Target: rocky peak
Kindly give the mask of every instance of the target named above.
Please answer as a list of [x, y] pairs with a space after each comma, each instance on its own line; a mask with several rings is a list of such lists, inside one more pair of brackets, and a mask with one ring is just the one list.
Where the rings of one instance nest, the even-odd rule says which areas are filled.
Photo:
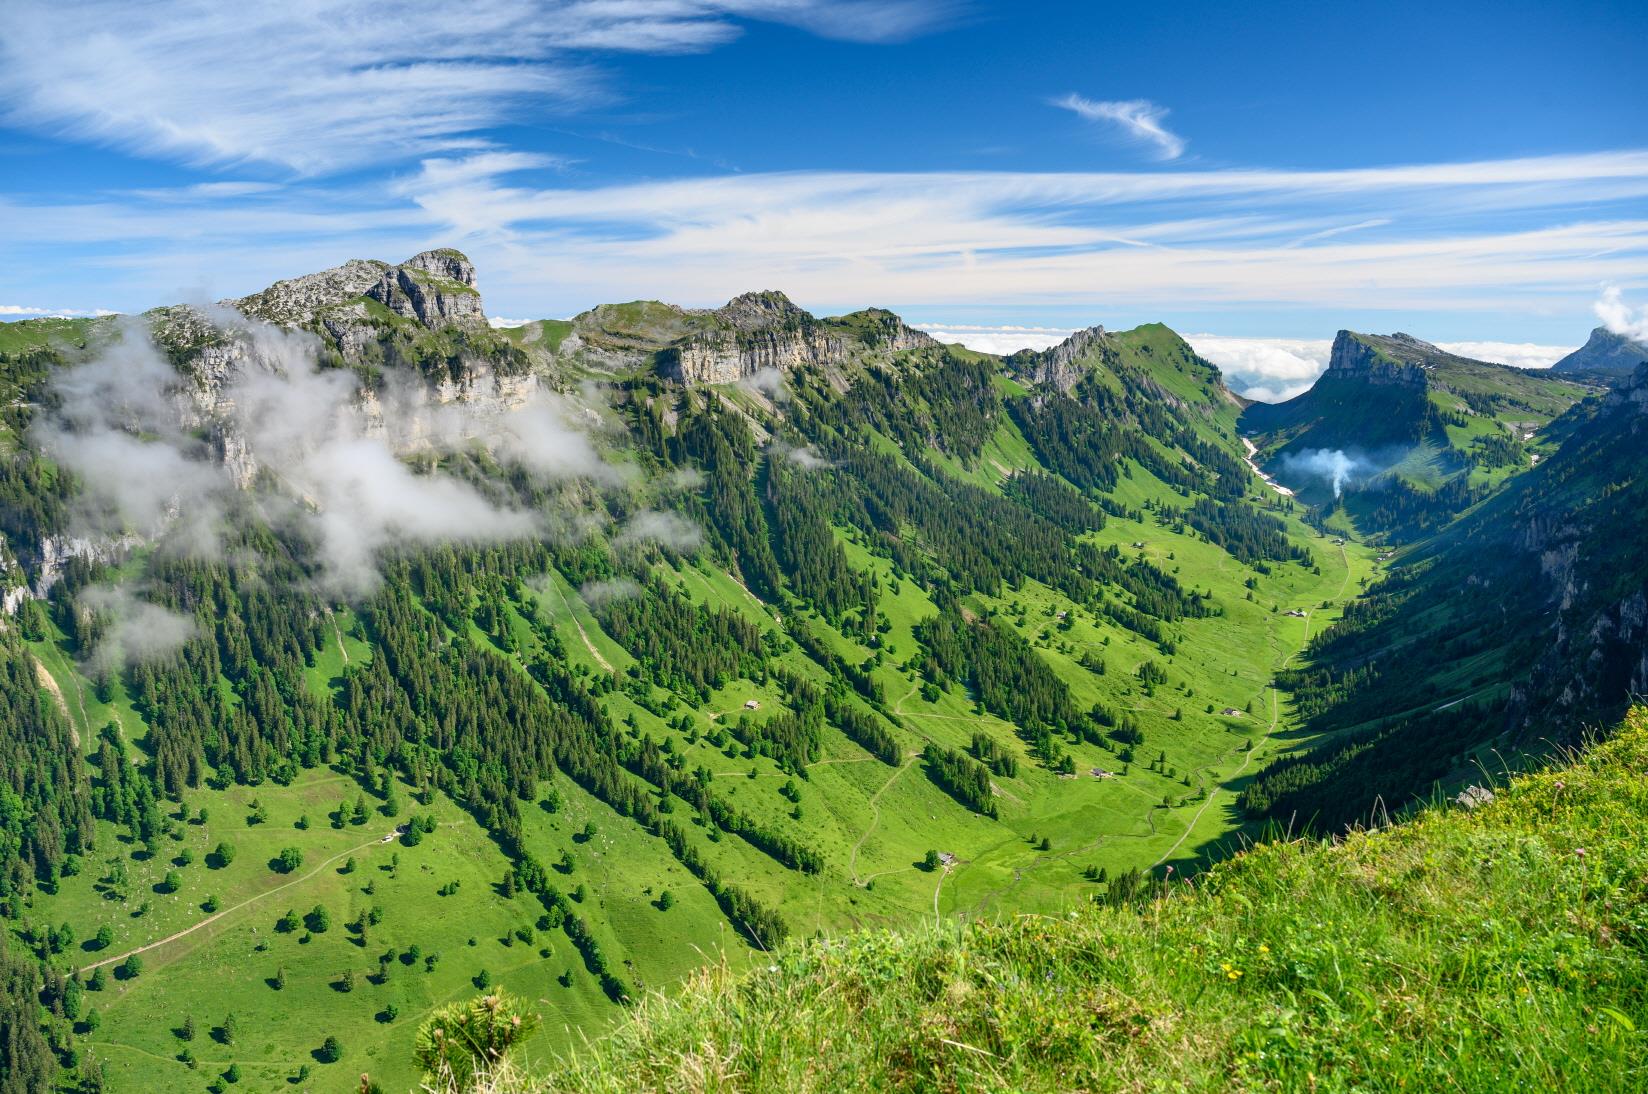
[[1634, 341], [1625, 335], [1611, 331], [1604, 327], [1597, 327], [1591, 333], [1585, 345], [1552, 365], [1552, 372], [1590, 371], [1594, 372], [1629, 373], [1641, 363], [1648, 360], [1648, 346]]
[[419, 253], [401, 264], [401, 268], [421, 271], [436, 277], [459, 282], [471, 288], [475, 288], [477, 281], [475, 266], [462, 252], [449, 248], [442, 248]]
[[377, 260], [354, 259], [330, 270], [279, 281], [259, 293], [222, 302], [250, 317], [280, 325], [313, 328], [325, 322], [327, 314], [364, 297], [377, 301], [394, 313], [433, 330], [447, 326], [482, 327], [486, 322], [473, 265], [464, 254], [450, 248], [423, 252], [396, 266]]
[[720, 323], [740, 331], [752, 331], [805, 326], [814, 322], [813, 316], [795, 304], [781, 291], [766, 290], [741, 294], [713, 313]]
[[699, 326], [664, 350], [658, 359], [664, 375], [689, 383], [728, 383], [746, 379], [769, 369], [784, 371], [807, 365], [835, 367], [870, 354], [887, 354], [937, 345], [927, 333], [911, 329], [894, 312], [873, 308], [821, 320], [792, 302], [783, 292], [769, 290], [742, 294], [714, 311], [686, 313]]
[[1374, 383], [1424, 387], [1426, 383], [1425, 369], [1448, 355], [1433, 345], [1401, 332], [1389, 336], [1367, 335], [1341, 329], [1333, 342], [1327, 373], [1323, 377], [1330, 382], [1357, 377]]
[[1109, 343], [1110, 335], [1101, 324], [1077, 331], [1058, 344], [1038, 353], [1029, 354], [1024, 370], [1028, 378], [1036, 384], [1050, 386], [1066, 393], [1072, 390], [1083, 374], [1078, 362], [1096, 352], [1102, 352]]
[[248, 317], [286, 326], [310, 326], [321, 310], [364, 295], [393, 267], [378, 260], [353, 259], [338, 267], [294, 278], [277, 281], [263, 291], [241, 298], [222, 301]]
[[455, 250], [444, 249], [420, 253], [399, 266], [384, 270], [378, 282], [365, 293], [402, 318], [413, 319], [432, 330], [450, 326], [484, 329], [486, 320], [480, 295], [475, 287], [475, 269], [466, 257]]
[[827, 321], [850, 330], [869, 347], [894, 352], [931, 347], [939, 344], [930, 334], [910, 327], [896, 314], [886, 309], [871, 307]]

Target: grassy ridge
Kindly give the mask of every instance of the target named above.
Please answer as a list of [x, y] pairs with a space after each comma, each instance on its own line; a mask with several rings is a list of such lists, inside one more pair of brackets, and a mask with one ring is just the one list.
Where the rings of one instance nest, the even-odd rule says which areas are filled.
[[789, 947], [752, 975], [707, 968], [675, 998], [652, 997], [609, 1037], [532, 1076], [528, 1061], [494, 1083], [498, 1091], [950, 1089], [983, 1090], [1640, 1090], [1648, 1079], [1648, 882], [1648, 847], [1632, 832], [1648, 805], [1648, 713], [1638, 708], [1618, 735], [1566, 768], [1515, 780], [1476, 812], [1434, 809], [1399, 827], [1353, 835], [1339, 844], [1272, 843], [1238, 857], [1143, 909], [1097, 908], [901, 933], [879, 932]]

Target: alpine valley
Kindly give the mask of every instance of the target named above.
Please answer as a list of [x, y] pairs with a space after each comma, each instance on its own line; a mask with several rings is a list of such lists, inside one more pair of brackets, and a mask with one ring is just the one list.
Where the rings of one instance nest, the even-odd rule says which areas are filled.
[[[501, 329], [488, 325], [475, 269], [461, 252], [437, 249], [396, 265], [362, 259], [233, 300], [94, 319], [39, 319], [0, 325], [0, 877], [9, 1090], [244, 1090], [412, 1088], [443, 1049], [424, 1022], [476, 997], [518, 999], [539, 1021], [509, 1059], [565, 1089], [1088, 1089], [1338, 1089], [1397, 1089], [1357, 1023], [1449, 1043], [1477, 1009], [1416, 1003], [1364, 953], [1312, 950], [1324, 892], [1367, 894], [1362, 924], [1434, 864], [1425, 847], [1385, 842], [1377, 870], [1352, 857], [1390, 831], [1462, 848], [1493, 785], [1570, 756], [1648, 687], [1648, 353], [1603, 336], [1553, 371], [1531, 372], [1456, 356], [1411, 335], [1340, 332], [1322, 378], [1290, 402], [1251, 405], [1166, 325], [1082, 330], [1050, 349], [999, 357], [941, 343], [884, 309], [818, 318], [772, 290], [707, 311], [641, 300]], [[1575, 1012], [1543, 1016], [1577, 1073], [1623, 1080], [1642, 1064], [1642, 872], [1620, 867], [1617, 892], [1576, 883], [1572, 918], [1506, 910], [1496, 930], [1551, 930], [1507, 960], [1540, 992], [1559, 982]], [[1293, 870], [1335, 882], [1289, 888], [1296, 961], [1231, 958]], [[1464, 866], [1543, 854], [1489, 806]], [[1225, 991], [1266, 990], [1261, 1034], [1195, 1034], [1197, 1016], [1249, 1006]], [[808, 1036], [882, 1045], [878, 1054], [761, 1038], [806, 1013]], [[1017, 1029], [1011, 1001], [1047, 983], [1069, 1004]], [[1208, 974], [1155, 981], [1130, 943]], [[1410, 1089], [1486, 1089], [1467, 1076], [1415, 1072]], [[1595, 755], [1641, 763], [1641, 728]], [[920, 998], [862, 1037], [859, 1012]], [[1492, 882], [1450, 897], [1492, 919]], [[1133, 984], [1126, 1001], [1090, 985]]]

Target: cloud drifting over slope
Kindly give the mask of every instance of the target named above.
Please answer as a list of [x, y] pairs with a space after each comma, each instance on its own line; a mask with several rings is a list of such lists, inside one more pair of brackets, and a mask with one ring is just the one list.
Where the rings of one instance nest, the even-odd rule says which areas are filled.
[[125, 321], [124, 335], [93, 361], [58, 371], [53, 381], [57, 405], [35, 420], [33, 439], [85, 483], [71, 516], [75, 533], [105, 542], [132, 535], [193, 557], [221, 557], [225, 522], [242, 509], [312, 545], [325, 593], [356, 598], [375, 586], [380, 555], [398, 547], [454, 542], [482, 543], [553, 531], [550, 514], [530, 512], [485, 494], [472, 483], [442, 471], [418, 472], [404, 457], [486, 448], [498, 462], [516, 465], [543, 483], [577, 478], [616, 484], [624, 475], [601, 461], [578, 410], [560, 396], [533, 392], [509, 409], [435, 403], [416, 380], [393, 381], [366, 399], [352, 370], [319, 368], [316, 341], [214, 308], [212, 318], [244, 350], [230, 366], [216, 397], [201, 397], [150, 341], [140, 320]]
[[1608, 330], [1613, 333], [1622, 335], [1640, 344], [1648, 344], [1648, 308], [1633, 308], [1624, 301], [1621, 289], [1614, 284], [1604, 288], [1602, 296], [1593, 306], [1594, 312]]

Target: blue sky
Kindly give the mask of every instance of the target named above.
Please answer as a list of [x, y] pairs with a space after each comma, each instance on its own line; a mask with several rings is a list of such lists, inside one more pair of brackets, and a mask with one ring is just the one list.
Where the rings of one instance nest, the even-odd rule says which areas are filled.
[[565, 316], [604, 300], [651, 297], [709, 306], [748, 288], [779, 288], [821, 313], [877, 303], [984, 345], [1046, 341], [1075, 326], [1163, 320], [1244, 364], [1275, 393], [1296, 387], [1336, 328], [1401, 329], [1447, 343], [1506, 343], [1497, 356], [1533, 364], [1583, 340], [1606, 286], [1617, 289], [1630, 322], [1648, 296], [1648, 7], [1622, 3], [1148, 5], [839, 0], [479, 0], [461, 5], [312, 0], [247, 13], [218, 3], [12, 0], [0, 24], [0, 182], [0, 311], [136, 309], [197, 295], [233, 295], [359, 255], [395, 260], [432, 245], [458, 245], [476, 258], [490, 312], [505, 317]]

